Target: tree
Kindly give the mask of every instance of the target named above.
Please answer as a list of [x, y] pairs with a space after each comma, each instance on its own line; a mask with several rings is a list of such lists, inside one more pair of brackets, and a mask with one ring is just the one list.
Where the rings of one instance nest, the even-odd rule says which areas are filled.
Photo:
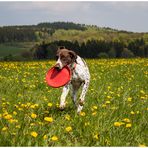
[[121, 54], [121, 57], [124, 58], [130, 58], [134, 57], [134, 55], [131, 51], [126, 48], [124, 48]]
[[111, 48], [108, 53], [109, 58], [115, 58], [116, 56], [116, 50], [113, 48]]
[[101, 52], [100, 54], [99, 52], [98, 58], [108, 58], [109, 57], [107, 53], [103, 52]]

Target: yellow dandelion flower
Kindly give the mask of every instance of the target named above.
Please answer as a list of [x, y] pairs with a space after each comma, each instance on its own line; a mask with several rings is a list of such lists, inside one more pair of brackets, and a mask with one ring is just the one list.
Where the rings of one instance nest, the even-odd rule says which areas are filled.
[[15, 127], [19, 129], [21, 126], [19, 125], [15, 125], [17, 126]]
[[18, 123], [18, 120], [16, 119], [11, 119], [10, 118], [9, 123]]
[[31, 105], [30, 108], [35, 109], [36, 105]]
[[132, 100], [131, 96], [130, 98], [129, 96], [127, 99], [128, 102], [131, 102]]
[[4, 127], [3, 126], [2, 131], [4, 131], [8, 130], [8, 127]]
[[44, 140], [48, 138], [47, 135], [44, 135], [43, 138]]
[[117, 127], [119, 127], [123, 124], [120, 122], [114, 122], [114, 126]]
[[84, 124], [85, 126], [89, 126], [90, 124], [90, 122], [85, 122]]
[[65, 115], [65, 119], [69, 121], [70, 119], [70, 115], [66, 114], [68, 115]]
[[53, 123], [53, 118], [51, 117], [45, 117], [44, 120], [51, 123], [52, 121]]
[[34, 123], [30, 123], [30, 126], [34, 126], [36, 124]]
[[31, 131], [31, 136], [35, 137], [35, 139], [38, 135], [38, 133], [34, 131], [32, 133]]
[[70, 126], [69, 126], [64, 129], [68, 132], [71, 132], [72, 131], [72, 127]]
[[95, 105], [94, 104], [93, 109], [97, 110], [99, 108]]
[[15, 111], [13, 111], [13, 115], [17, 115], [17, 112]]
[[140, 90], [140, 93], [144, 94], [146, 93], [142, 90]]
[[104, 102], [107, 104], [108, 104], [112, 103], [109, 101]]
[[133, 115], [136, 113], [133, 111], [129, 112]]
[[34, 113], [32, 113], [31, 116], [31, 118], [35, 119], [36, 117], [37, 119], [37, 115]]
[[123, 121], [126, 122], [130, 122], [130, 119], [126, 118], [124, 118]]
[[48, 107], [52, 107], [52, 103], [48, 103]]
[[85, 116], [87, 114], [84, 112], [80, 112], [80, 116]]
[[141, 113], [139, 112], [141, 111], [136, 111], [137, 114]]
[[56, 136], [52, 136], [51, 139], [53, 141], [58, 141], [58, 137]]
[[4, 120], [5, 119], [9, 120], [12, 119], [12, 115], [8, 114], [4, 116]]
[[107, 96], [108, 100], [109, 99], [113, 98], [111, 96]]
[[92, 116], [94, 116], [98, 113], [96, 111], [92, 113]]
[[99, 139], [99, 135], [97, 134], [96, 134], [92, 137], [97, 140]]
[[146, 147], [146, 145], [144, 144], [139, 144], [139, 147]]
[[107, 105], [106, 104], [102, 104], [102, 106], [104, 109]]
[[2, 114], [0, 114], [0, 119], [2, 116]]
[[130, 123], [126, 124], [126, 128], [130, 128], [132, 125], [133, 124]]

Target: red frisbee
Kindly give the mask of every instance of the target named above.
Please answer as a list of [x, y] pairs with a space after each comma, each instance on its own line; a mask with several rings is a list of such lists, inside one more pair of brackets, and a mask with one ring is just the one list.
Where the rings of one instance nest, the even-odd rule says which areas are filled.
[[68, 66], [63, 67], [61, 70], [58, 70], [54, 67], [53, 67], [50, 69], [48, 71], [46, 75], [46, 81], [49, 86], [56, 88], [61, 87], [65, 85], [70, 81], [71, 73], [71, 72]]

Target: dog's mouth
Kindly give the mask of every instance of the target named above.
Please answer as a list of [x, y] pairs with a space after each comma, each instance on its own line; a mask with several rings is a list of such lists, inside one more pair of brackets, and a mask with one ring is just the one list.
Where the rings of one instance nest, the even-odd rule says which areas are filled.
[[58, 67], [56, 67], [54, 68], [58, 71], [62, 70]]

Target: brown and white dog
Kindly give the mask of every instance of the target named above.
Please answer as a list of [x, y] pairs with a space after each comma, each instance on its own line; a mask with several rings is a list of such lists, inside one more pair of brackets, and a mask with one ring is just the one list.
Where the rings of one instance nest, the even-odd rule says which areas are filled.
[[[90, 75], [89, 70], [85, 61], [73, 51], [63, 48], [61, 50], [61, 48], [57, 50], [56, 59], [57, 57], [56, 67], [57, 69], [61, 69], [65, 66], [67, 65], [71, 70], [72, 72], [72, 76], [70, 82], [63, 87], [63, 91], [61, 96], [60, 99], [60, 109], [62, 110], [64, 109], [66, 104], [65, 103], [66, 97], [68, 94], [70, 89], [72, 92], [72, 98], [74, 103], [77, 108], [77, 112], [79, 113], [82, 109], [84, 104], [85, 98], [86, 93], [88, 89], [90, 80]], [[80, 87], [81, 86], [82, 86], [82, 90], [78, 104], [77, 103], [77, 94]]]

